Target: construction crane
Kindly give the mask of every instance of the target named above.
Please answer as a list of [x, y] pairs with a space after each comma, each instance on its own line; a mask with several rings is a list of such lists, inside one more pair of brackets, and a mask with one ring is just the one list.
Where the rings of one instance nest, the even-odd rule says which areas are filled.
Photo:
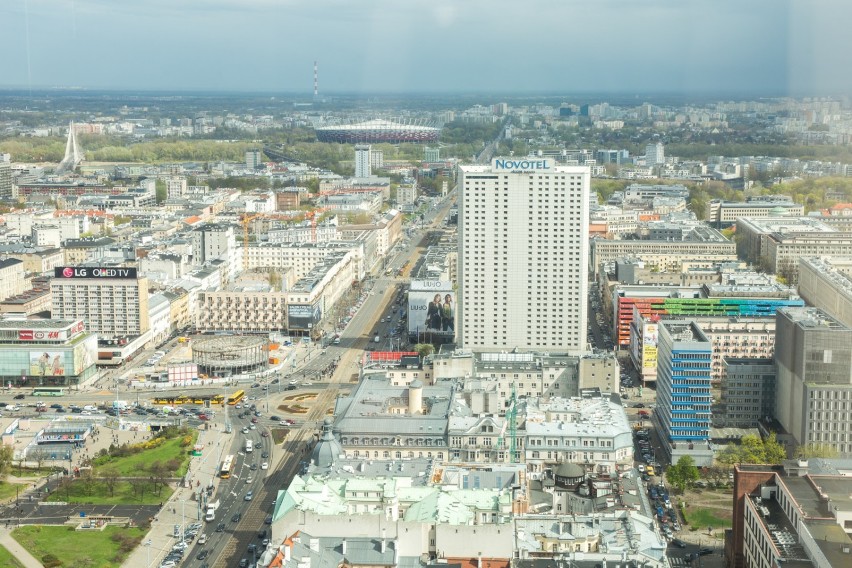
[[513, 383], [508, 409], [506, 413], [504, 426], [498, 439], [498, 448], [505, 451], [505, 437], [507, 428], [509, 432], [509, 443], [510, 463], [518, 463], [519, 459], [517, 444], [517, 399], [514, 385]]

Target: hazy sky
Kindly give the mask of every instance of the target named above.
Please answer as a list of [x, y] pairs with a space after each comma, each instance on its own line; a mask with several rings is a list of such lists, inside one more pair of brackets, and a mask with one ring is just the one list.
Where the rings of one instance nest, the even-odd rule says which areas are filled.
[[454, 91], [469, 92], [730, 92], [810, 94], [852, 94], [852, 0], [380, 0], [0, 0], [0, 87], [78, 87], [119, 89], [311, 92], [314, 60], [319, 60], [321, 93]]

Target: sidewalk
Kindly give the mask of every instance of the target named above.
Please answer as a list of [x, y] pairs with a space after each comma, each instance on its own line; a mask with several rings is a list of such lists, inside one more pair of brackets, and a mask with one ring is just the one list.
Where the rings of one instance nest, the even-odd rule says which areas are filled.
[[4, 547], [26, 568], [43, 568], [42, 563], [34, 557], [13, 538], [9, 529], [0, 529], [0, 544]]
[[[226, 434], [224, 420], [225, 414], [224, 410], [216, 410], [216, 421], [210, 425], [210, 430], [200, 430], [198, 443], [204, 445], [203, 456], [192, 458], [186, 478], [192, 481], [193, 488], [178, 487], [162, 508], [139, 546], [131, 553], [122, 565], [129, 568], [136, 568], [148, 566], [159, 566], [160, 560], [177, 542], [173, 535], [174, 525], [187, 524], [198, 522], [204, 524], [203, 515], [194, 496], [197, 491], [195, 485], [198, 481], [203, 490], [211, 481], [215, 487], [213, 500], [217, 498], [216, 493], [221, 478], [217, 476], [222, 450], [229, 448], [233, 440], [234, 433]], [[199, 534], [206, 530], [203, 526]]]

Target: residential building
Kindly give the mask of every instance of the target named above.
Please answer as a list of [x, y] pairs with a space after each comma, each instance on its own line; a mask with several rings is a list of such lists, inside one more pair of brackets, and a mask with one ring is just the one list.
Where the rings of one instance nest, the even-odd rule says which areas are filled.
[[259, 168], [262, 164], [263, 155], [261, 149], [250, 149], [245, 152], [245, 163], [246, 169], [251, 170], [255, 170]]
[[647, 165], [651, 166], [660, 165], [665, 163], [665, 156], [664, 145], [659, 142], [646, 145], [645, 154], [645, 160]]
[[199, 331], [228, 331], [238, 333], [255, 333], [287, 330], [287, 294], [280, 291], [273, 291], [270, 286], [257, 284], [253, 286], [233, 285], [224, 290], [199, 292], [194, 325]]
[[137, 275], [136, 268], [121, 268], [90, 266], [56, 267], [51, 285], [52, 318], [66, 320], [82, 320], [88, 329], [103, 339], [123, 338], [139, 336], [149, 331], [148, 279]]
[[2, 301], [22, 293], [30, 286], [25, 278], [24, 264], [21, 260], [14, 258], [4, 258], [0, 260], [0, 301]]
[[96, 263], [105, 259], [109, 254], [111, 247], [116, 244], [116, 240], [109, 237], [89, 237], [77, 239], [68, 239], [63, 243], [64, 261], [66, 265], [77, 265], [87, 263]]
[[550, 159], [516, 159], [496, 158], [490, 165], [463, 166], [459, 168], [458, 278], [459, 346], [477, 351], [515, 349], [559, 351], [578, 354], [586, 350], [588, 247], [588, 215], [590, 172], [585, 166], [558, 166]]
[[785, 431], [790, 434], [797, 445], [823, 444], [836, 450], [841, 457], [852, 457], [852, 394], [852, 329], [819, 308], [782, 308], [777, 311], [775, 359], [777, 370], [775, 417]]
[[12, 175], [11, 164], [8, 159], [8, 154], [0, 156], [0, 200], [7, 201], [11, 201], [17, 198], [17, 192], [15, 191], [15, 187], [12, 181]]
[[710, 374], [712, 351], [711, 343], [698, 324], [691, 322], [662, 322], [659, 326], [656, 407], [653, 417], [657, 424], [663, 451], [668, 454], [670, 463], [676, 463], [681, 455], [690, 455], [698, 466], [712, 464], [713, 452], [709, 449], [711, 388]]
[[170, 199], [178, 198], [184, 196], [187, 192], [187, 178], [180, 176], [172, 176], [165, 180], [167, 197]]
[[368, 178], [372, 176], [371, 165], [371, 147], [368, 145], [355, 145], [355, 178]]
[[631, 428], [618, 394], [602, 394], [598, 392], [576, 398], [565, 398], [557, 397], [545, 399], [527, 398], [522, 405], [523, 426], [524, 442], [518, 445], [530, 472], [541, 472], [550, 467], [566, 462], [580, 465], [585, 473], [613, 474], [632, 468], [634, 443]]

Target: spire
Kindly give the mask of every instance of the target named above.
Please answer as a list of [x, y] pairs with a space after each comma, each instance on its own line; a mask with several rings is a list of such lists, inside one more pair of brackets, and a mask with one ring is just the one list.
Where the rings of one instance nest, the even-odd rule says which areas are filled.
[[72, 120], [69, 125], [69, 129], [66, 144], [65, 154], [55, 173], [61, 173], [70, 172], [77, 168], [84, 159], [84, 157], [77, 140], [75, 126]]

